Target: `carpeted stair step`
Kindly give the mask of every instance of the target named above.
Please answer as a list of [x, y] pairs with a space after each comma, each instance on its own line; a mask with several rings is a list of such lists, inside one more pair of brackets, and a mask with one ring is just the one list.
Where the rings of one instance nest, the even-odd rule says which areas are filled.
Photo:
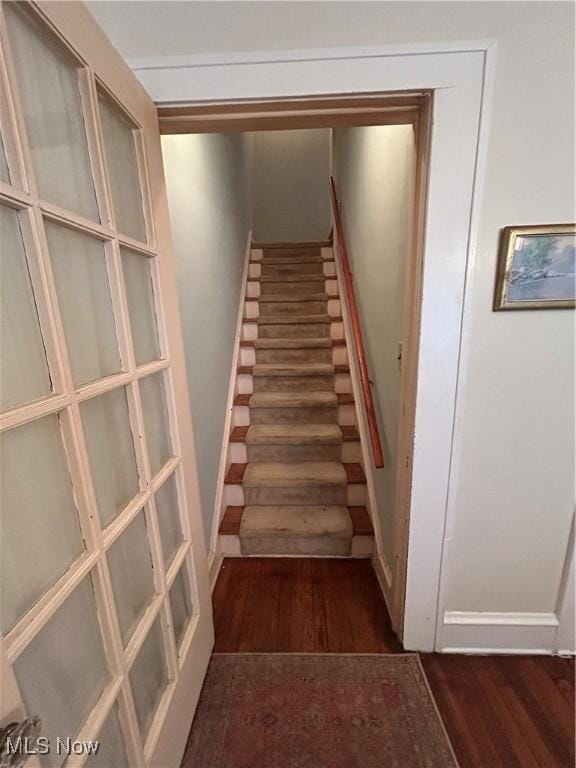
[[294, 258], [322, 258], [322, 246], [297, 246], [291, 247], [285, 246], [283, 247], [277, 247], [273, 248], [269, 247], [262, 249], [263, 259]]
[[261, 339], [240, 342], [241, 347], [255, 349], [257, 364], [280, 363], [333, 363], [333, 348], [339, 344], [328, 337], [323, 338]]
[[249, 555], [281, 555], [338, 556], [350, 554], [353, 531], [353, 525], [346, 506], [303, 505], [297, 506], [273, 505], [269, 506], [246, 506], [242, 515], [239, 534], [242, 554]]
[[273, 278], [283, 278], [306, 277], [310, 280], [310, 276], [323, 277], [324, 273], [323, 264], [320, 259], [316, 262], [305, 262], [293, 264], [288, 263], [286, 264], [270, 264], [266, 261], [260, 261], [261, 269], [260, 274], [262, 278], [268, 277]]
[[263, 259], [274, 258], [294, 258], [317, 257], [321, 257], [322, 253], [322, 247], [329, 247], [316, 244], [314, 245], [294, 245], [288, 246], [262, 247], [263, 255]]
[[346, 505], [347, 474], [343, 464], [336, 462], [302, 462], [292, 463], [272, 462], [248, 463], [242, 480], [246, 505]]
[[331, 321], [324, 318], [324, 316], [316, 316], [313, 321], [309, 316], [308, 322], [293, 322], [294, 318], [286, 318], [288, 317], [277, 318], [276, 322], [266, 322], [271, 318], [261, 318], [257, 321], [258, 325], [258, 339], [300, 339], [323, 338], [330, 338], [331, 325]]
[[290, 265], [310, 264], [313, 263], [321, 264], [325, 261], [320, 254], [316, 255], [290, 255], [278, 256], [264, 255], [262, 259], [254, 259], [250, 262], [254, 263], [279, 266]]
[[279, 295], [284, 296], [294, 296], [300, 298], [309, 295], [315, 295], [325, 293], [326, 284], [325, 277], [317, 279], [309, 279], [296, 281], [259, 279], [260, 289], [260, 297], [267, 297]]
[[341, 461], [342, 453], [343, 433], [339, 426], [318, 424], [286, 425], [253, 425], [248, 428], [246, 435], [246, 441], [248, 462], [266, 461], [271, 462], [328, 461]]
[[291, 316], [288, 321], [285, 316], [277, 315], [268, 315], [270, 316], [256, 318], [257, 324], [262, 325], [288, 324], [290, 325], [329, 324], [342, 318], [334, 318], [327, 314], [314, 315], [306, 314], [300, 314], [295, 316]]
[[253, 385], [254, 393], [265, 392], [291, 392], [314, 391], [334, 391], [335, 366], [329, 363], [307, 364], [288, 363], [284, 364], [277, 363], [273, 364], [258, 364], [252, 367]]
[[259, 299], [259, 317], [277, 316], [290, 317], [294, 316], [327, 315], [327, 300], [315, 301], [280, 301], [267, 297]]
[[[356, 425], [338, 425], [337, 429], [339, 430], [343, 442], [357, 442], [361, 439]], [[236, 426], [231, 430], [230, 439], [231, 442], [240, 442], [245, 443], [248, 434], [248, 430], [252, 428], [248, 425]], [[281, 430], [290, 429], [301, 430], [300, 424], [292, 427], [289, 425], [269, 425], [271, 430]], [[305, 426], [316, 429], [324, 428], [324, 425], [314, 424], [309, 424]], [[261, 429], [268, 429], [268, 425], [264, 425]], [[267, 434], [265, 431], [261, 434]], [[251, 427], [254, 429], [257, 427]]]
[[331, 364], [333, 359], [332, 345], [323, 347], [313, 346], [312, 347], [294, 348], [281, 347], [277, 348], [256, 348], [256, 364], [271, 364], [282, 363], [286, 364], [290, 363], [295, 364]]
[[261, 295], [255, 298], [248, 298], [248, 300], [257, 300], [261, 303], [268, 302], [305, 302], [326, 301], [330, 299], [336, 299], [338, 296], [332, 296], [324, 292], [318, 292], [318, 293], [306, 295], [284, 294]]
[[[347, 507], [352, 523], [354, 536], [373, 536], [374, 533], [372, 523], [366, 507], [362, 506], [349, 506]], [[242, 517], [245, 509], [244, 506], [228, 506], [222, 518], [219, 529], [219, 534], [230, 535], [239, 535]]]
[[241, 345], [245, 343], [260, 349], [299, 349], [322, 348], [331, 348], [339, 342], [328, 338], [320, 338], [294, 339], [284, 339], [280, 338], [274, 339], [256, 339], [251, 342], [241, 342]]
[[316, 274], [309, 274], [276, 276], [262, 275], [258, 278], [249, 278], [252, 280], [258, 281], [264, 284], [277, 284], [283, 286], [287, 291], [289, 284], [301, 284], [305, 285], [311, 283], [320, 284], [323, 286], [316, 291], [319, 292], [323, 290], [326, 279], [327, 279], [323, 272]]
[[322, 424], [336, 424], [338, 420], [338, 398], [335, 392], [313, 392], [285, 393], [257, 393], [247, 397], [250, 408], [250, 419], [252, 424], [305, 424], [309, 423]]

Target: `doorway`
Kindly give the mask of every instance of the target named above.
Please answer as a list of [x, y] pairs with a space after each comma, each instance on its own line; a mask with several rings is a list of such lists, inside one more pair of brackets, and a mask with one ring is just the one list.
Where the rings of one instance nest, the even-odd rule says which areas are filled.
[[340, 93], [397, 93], [419, 89], [434, 91], [433, 126], [430, 150], [421, 323], [419, 383], [417, 398], [407, 583], [404, 624], [404, 645], [409, 649], [427, 651], [443, 647], [445, 597], [439, 585], [448, 575], [443, 566], [455, 512], [450, 487], [463, 310], [468, 255], [476, 246], [476, 226], [494, 68], [494, 47], [491, 41], [473, 41], [456, 45], [443, 43], [360, 48], [314, 49], [259, 54], [219, 55], [216, 60], [192, 58], [171, 62], [151, 59], [138, 62], [136, 73], [163, 108], [192, 103], [209, 111], [211, 102], [244, 103], [278, 99], [278, 93], [291, 100], [329, 94], [336, 99]]
[[[349, 184], [344, 169], [347, 163], [346, 148], [357, 134], [372, 136], [372, 153], [376, 152], [379, 141], [383, 157], [404, 152], [415, 157], [398, 172], [409, 189], [406, 193], [411, 220], [404, 222], [410, 240], [398, 248], [404, 277], [397, 283], [404, 297], [399, 306], [398, 325], [403, 327], [402, 337], [394, 341], [394, 371], [398, 370], [398, 400], [392, 406], [398, 417], [387, 445], [386, 470], [371, 456], [366, 454], [364, 464], [368, 478], [370, 506], [374, 512], [384, 506], [382, 486], [395, 487], [388, 495], [387, 514], [392, 521], [383, 537], [381, 519], [375, 521], [377, 545], [374, 562], [397, 634], [402, 638], [414, 424], [423, 242], [423, 231], [432, 94], [419, 92], [406, 94], [366, 94], [361, 97], [321, 98], [252, 103], [193, 106], [160, 107], [159, 113], [168, 173], [168, 186], [170, 194], [170, 169], [177, 165], [179, 199], [171, 196], [173, 219], [182, 219], [185, 200], [184, 172], [185, 134], [194, 133], [199, 140], [203, 133], [218, 137], [250, 136], [254, 141], [258, 162], [253, 163], [253, 196], [255, 240], [271, 241], [324, 240], [334, 229], [328, 182], [329, 168], [339, 176], [337, 168], [341, 166], [345, 197], [344, 210], [352, 210], [352, 200], [357, 193]], [[312, 153], [306, 162], [305, 182], [299, 192], [304, 210], [313, 212], [316, 228], [292, 205], [286, 203], [291, 193], [290, 171], [282, 171], [306, 160], [301, 151]], [[282, 228], [283, 224], [269, 215], [272, 208], [277, 218], [288, 211], [302, 228], [298, 231]], [[365, 414], [364, 405], [359, 403], [360, 429], [366, 443], [373, 426]], [[363, 247], [349, 242], [353, 259]], [[389, 129], [390, 134], [397, 131], [399, 139], [385, 139], [383, 134]], [[180, 135], [183, 143], [170, 144], [170, 136]], [[300, 155], [294, 154], [293, 146], [299, 143]], [[378, 201], [378, 191], [373, 189], [372, 200]], [[376, 349], [378, 341], [373, 337], [370, 344]], [[382, 138], [377, 138], [378, 126], [382, 127]], [[287, 178], [279, 183], [276, 179], [282, 174]], [[396, 361], [399, 349], [403, 360]], [[379, 333], [373, 323], [373, 336]], [[187, 172], [194, 177], [192, 165]], [[388, 475], [382, 483], [382, 472]]]

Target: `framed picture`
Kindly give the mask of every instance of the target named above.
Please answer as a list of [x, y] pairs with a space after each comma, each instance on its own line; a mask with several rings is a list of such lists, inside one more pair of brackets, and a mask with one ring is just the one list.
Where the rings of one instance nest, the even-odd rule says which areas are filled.
[[508, 227], [502, 229], [494, 304], [494, 310], [561, 308], [574, 308], [576, 303], [576, 225], [572, 224]]

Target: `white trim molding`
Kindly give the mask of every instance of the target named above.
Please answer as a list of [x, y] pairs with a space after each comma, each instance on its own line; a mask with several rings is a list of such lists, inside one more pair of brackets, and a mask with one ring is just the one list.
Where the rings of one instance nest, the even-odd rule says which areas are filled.
[[224, 557], [222, 553], [218, 551], [210, 551], [207, 558], [208, 563], [209, 579], [211, 592], [213, 592], [223, 561]]
[[570, 534], [556, 609], [558, 617], [558, 628], [555, 639], [554, 651], [561, 655], [576, 655], [576, 607], [575, 588], [576, 584], [575, 569], [575, 521], [573, 516]]
[[444, 615], [440, 646], [437, 650], [447, 653], [516, 654], [552, 654], [559, 621], [555, 613], [487, 612], [446, 611]]
[[243, 274], [242, 275], [233, 352], [230, 370], [230, 379], [226, 407], [226, 412], [222, 438], [221, 452], [210, 538], [209, 564], [211, 569], [210, 574], [212, 579], [212, 566], [217, 563], [216, 573], [212, 582], [213, 588], [222, 560], [219, 549], [219, 526], [225, 510], [224, 501], [224, 480], [229, 464], [229, 448], [230, 434], [233, 427], [232, 420], [234, 409], [234, 400], [236, 392], [237, 371], [240, 352], [240, 342], [242, 330], [244, 309], [251, 252], [252, 230], [249, 229], [245, 248]]
[[[128, 64], [156, 103], [164, 105], [236, 97], [211, 91], [232, 74], [233, 69], [246, 72], [254, 67], [259, 67], [257, 80], [264, 82], [266, 78], [262, 76], [262, 69], [278, 65], [325, 64], [329, 62], [348, 62], [359, 60], [406, 58], [427, 55], [479, 52], [483, 54], [495, 46], [496, 40], [489, 38], [485, 39], [423, 43], [409, 43], [385, 45], [352, 46], [264, 51], [228, 52], [209, 54], [191, 54], [172, 56], [129, 58]], [[271, 90], [267, 95], [271, 98], [297, 97], [308, 94], [286, 92], [289, 87], [285, 81], [280, 88]], [[325, 91], [325, 95], [348, 92], [360, 93], [375, 89], [359, 86], [352, 91], [329, 89]], [[262, 98], [263, 93], [237, 94], [237, 99]], [[204, 80], [211, 83], [209, 89], [204, 89]], [[311, 85], [313, 94], [317, 90]], [[249, 90], [254, 89], [254, 82]]]

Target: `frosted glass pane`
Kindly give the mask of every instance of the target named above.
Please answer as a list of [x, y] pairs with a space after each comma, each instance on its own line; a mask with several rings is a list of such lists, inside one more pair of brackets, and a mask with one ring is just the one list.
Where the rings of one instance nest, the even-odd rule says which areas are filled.
[[1, 468], [0, 509], [2, 532], [0, 539], [0, 563], [2, 615], [2, 628], [5, 633], [68, 568], [84, 549], [71, 482], [62, 441], [58, 416], [52, 415], [3, 433], [0, 439]]
[[[28, 715], [39, 715], [42, 721], [42, 736], [47, 736], [53, 746], [57, 744], [57, 737], [75, 737], [96, 703], [110, 677], [107, 668], [97, 617], [97, 611], [90, 578], [86, 578], [73, 592], [15, 662], [14, 669]], [[50, 754], [42, 758], [42, 762], [49, 766], [61, 766], [67, 755], [59, 755], [54, 747]]]
[[78, 67], [68, 56], [47, 28], [36, 23], [17, 9], [16, 3], [4, 3], [4, 7], [28, 138], [38, 190], [41, 198], [97, 221], [98, 214], [89, 156], [78, 81]]
[[176, 645], [179, 647], [185, 630], [193, 611], [187, 568], [185, 564], [177, 575], [169, 592], [169, 600], [171, 609]]
[[165, 658], [160, 621], [156, 619], [129, 673], [137, 717], [143, 739], [145, 740], [164, 691], [168, 683], [168, 675]]
[[149, 456], [152, 473], [156, 474], [172, 454], [171, 444], [169, 432], [169, 426], [165, 387], [162, 373], [158, 373], [140, 380], [139, 382]]
[[80, 385], [120, 371], [121, 366], [103, 243], [95, 239], [53, 223], [46, 221], [46, 232], [70, 359], [75, 383]]
[[133, 129], [120, 110], [100, 95], [98, 100], [103, 134], [107, 168], [115, 211], [117, 228], [122, 233], [144, 242], [146, 235], [136, 149]]
[[10, 183], [10, 177], [9, 172], [3, 140], [0, 133], [0, 180], [6, 183]]
[[102, 523], [107, 526], [117, 515], [139, 492], [138, 473], [129, 417], [128, 404], [125, 388], [120, 388], [84, 402], [80, 407], [96, 495]]
[[1, 353], [0, 406], [3, 410], [37, 399], [50, 393], [51, 385], [43, 341], [17, 213], [12, 209], [0, 205], [0, 349]]
[[136, 363], [140, 365], [160, 358], [160, 349], [158, 337], [157, 322], [151, 273], [151, 260], [146, 257], [125, 249], [121, 249], [126, 289]]
[[108, 560], [111, 578], [115, 596], [121, 633], [126, 646], [154, 593], [153, 571], [147, 536], [146, 524], [142, 511], [108, 550]]
[[96, 755], [89, 756], [84, 765], [90, 768], [125, 768], [129, 765], [122, 733], [119, 721], [118, 714], [117, 705], [114, 705], [97, 738], [99, 745]]
[[179, 504], [175, 477], [173, 474], [161, 487], [156, 494], [155, 497], [161, 540], [165, 564], [166, 569], [171, 562], [177, 549], [183, 540], [183, 536], [181, 526], [179, 514]]

